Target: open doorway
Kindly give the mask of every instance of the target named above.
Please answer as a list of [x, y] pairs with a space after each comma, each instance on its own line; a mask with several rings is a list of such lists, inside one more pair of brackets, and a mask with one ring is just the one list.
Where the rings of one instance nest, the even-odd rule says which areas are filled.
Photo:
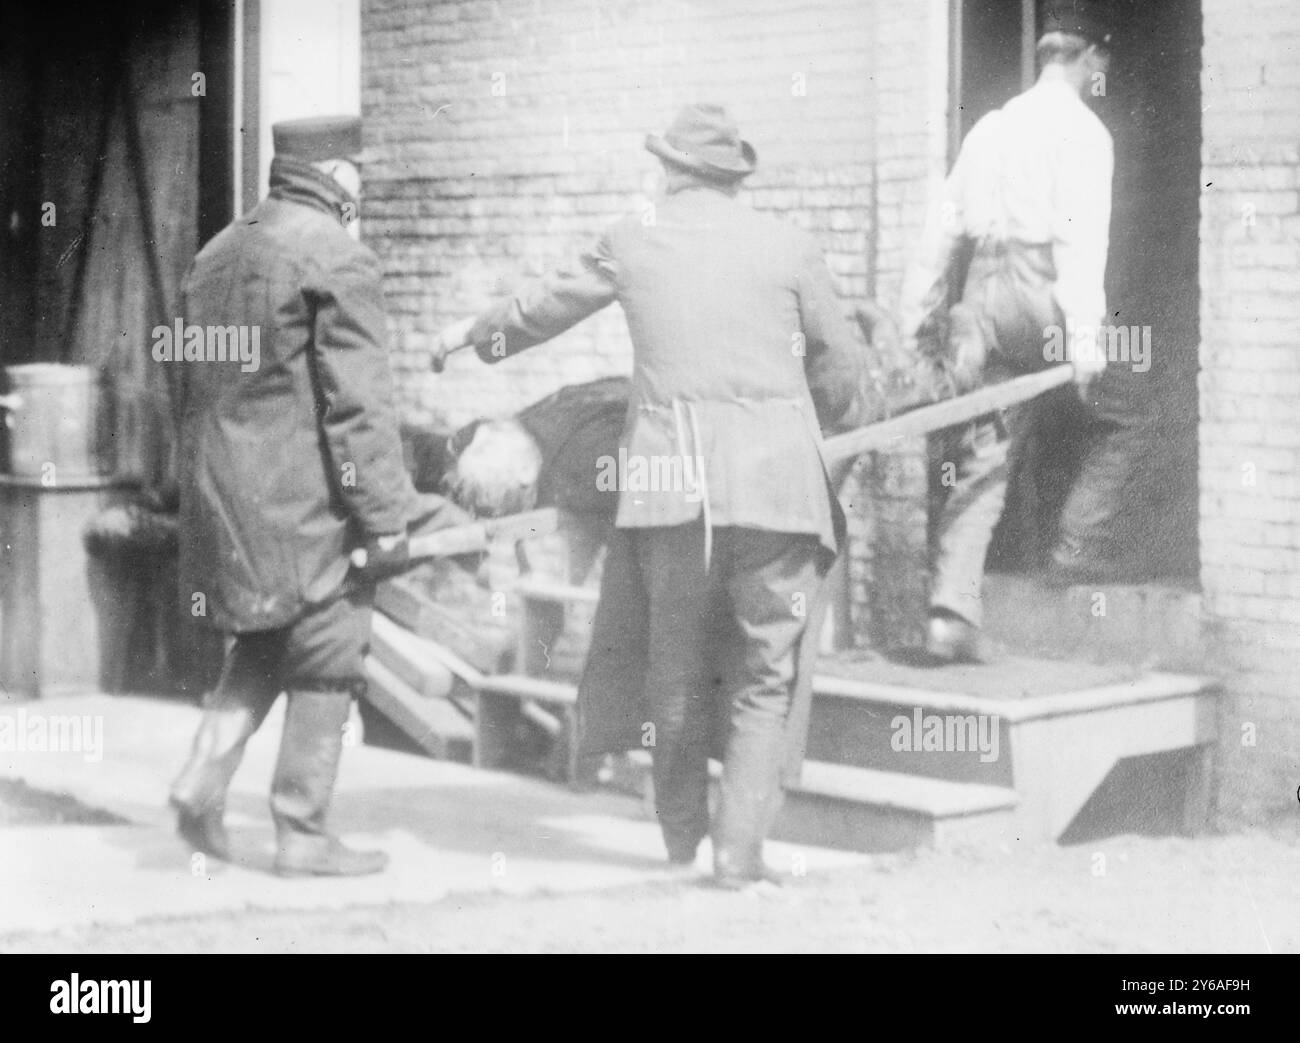
[[[149, 329], [175, 318], [181, 277], [199, 246], [232, 218], [232, 4], [224, 0], [142, 0], [91, 9], [62, 0], [11, 5], [0, 11], [0, 139], [5, 146], [0, 164], [0, 206], [6, 243], [0, 259], [0, 365], [37, 361], [77, 363], [101, 368], [113, 383], [115, 404], [114, 445], [119, 477], [149, 483], [157, 478], [170, 442], [165, 382], [149, 358]], [[48, 30], [56, 22], [61, 27], [56, 39]]]
[[[1043, 400], [1062, 420], [1050, 442], [1030, 446], [1021, 469], [1012, 477], [1007, 506], [989, 554], [989, 572], [1038, 572], [1044, 568], [1071, 492], [1071, 525], [1087, 534], [1099, 582], [1195, 585], [1197, 577], [1197, 379], [1199, 331], [1198, 245], [1199, 241], [1201, 4], [1153, 4], [1132, 0], [1096, 0], [1114, 25], [1113, 61], [1103, 90], [1089, 101], [1113, 135], [1116, 157], [1106, 285], [1110, 323], [1150, 338], [1149, 360], [1112, 364], [1097, 386], [1101, 405], [1093, 416], [1074, 408], [1070, 388]], [[981, 115], [1003, 103], [1034, 80], [1033, 43], [1043, 22], [1045, 0], [955, 0], [953, 15], [953, 148]], [[1079, 490], [1087, 483], [1098, 492], [1080, 504]]]
[[[213, 640], [179, 604], [173, 551], [161, 524], [143, 547], [126, 545], [115, 503], [135, 495], [133, 487], [165, 488], [173, 437], [167, 371], [153, 362], [151, 330], [179, 317], [181, 278], [199, 246], [232, 218], [235, 189], [233, 76], [237, 5], [231, 0], [133, 0], [89, 7], [67, 0], [26, 0], [0, 6], [0, 359], [0, 366], [60, 362], [99, 371], [110, 389], [99, 446], [112, 473], [70, 482], [6, 479], [4, 565], [3, 671], [15, 690], [37, 690], [52, 677], [119, 690], [201, 690], [212, 664]], [[60, 435], [80, 429], [56, 413]], [[9, 467], [8, 447], [0, 443], [0, 460]], [[82, 538], [93, 528], [97, 550]]]

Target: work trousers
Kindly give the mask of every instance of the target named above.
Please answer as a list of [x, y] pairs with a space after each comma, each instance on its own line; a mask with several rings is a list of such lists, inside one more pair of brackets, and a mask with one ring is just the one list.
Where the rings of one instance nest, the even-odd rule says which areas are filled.
[[[933, 536], [930, 611], [943, 610], [978, 626], [983, 621], [982, 590], [986, 554], [1006, 502], [1008, 481], [1038, 420], [1039, 402], [1032, 400], [941, 433], [932, 445], [942, 504]], [[992, 384], [1046, 366], [1044, 351], [1050, 326], [1063, 327], [1064, 321], [1052, 293], [1055, 271], [1048, 247], [1005, 241], [977, 243], [965, 282], [961, 306], [974, 314], [984, 356], [983, 385]]]
[[281, 691], [288, 691], [288, 704], [270, 802], [277, 833], [323, 834], [352, 699], [364, 686], [363, 657], [369, 641], [372, 591], [364, 590], [333, 601], [284, 628], [229, 636], [220, 681], [205, 699], [203, 718], [188, 762], [172, 789], [173, 801], [197, 814], [222, 807], [249, 738], [257, 731]]
[[707, 761], [712, 747], [724, 751], [719, 807], [712, 829], [716, 867], [746, 873], [761, 866], [762, 843], [780, 804], [780, 776], [798, 645], [821, 578], [818, 566], [823, 551], [816, 536], [725, 526], [714, 530], [711, 560], [706, 571], [704, 526], [699, 520], [675, 527], [634, 529], [635, 554], [649, 604], [648, 664], [644, 692], [653, 728], [651, 745], [657, 814], [670, 855], [687, 856], [710, 830]]
[[[172, 800], [195, 814], [221, 808], [248, 741], [258, 729], [281, 691], [288, 692], [288, 706], [271, 796], [272, 815], [279, 833], [323, 834], [352, 699], [365, 691], [364, 658], [369, 647], [374, 587], [360, 583], [348, 592], [312, 609], [293, 623], [276, 629], [227, 635], [223, 670], [216, 688], [205, 697], [203, 717], [188, 762], [172, 789]], [[467, 519], [462, 512], [439, 496], [422, 497], [418, 516], [411, 526], [419, 536]]]

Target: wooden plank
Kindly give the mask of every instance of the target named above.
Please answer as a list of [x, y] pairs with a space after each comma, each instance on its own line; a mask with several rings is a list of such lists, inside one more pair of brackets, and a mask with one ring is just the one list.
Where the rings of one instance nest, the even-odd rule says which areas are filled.
[[501, 674], [481, 677], [477, 686], [482, 691], [550, 704], [575, 705], [577, 698], [577, 686], [571, 683], [551, 681], [520, 674]]
[[525, 699], [520, 702], [520, 708], [524, 717], [542, 729], [553, 739], [560, 737], [565, 729], [565, 722], [539, 705], [535, 700]]
[[371, 654], [414, 690], [425, 698], [448, 698], [456, 679], [445, 663], [429, 650], [430, 642], [405, 630], [380, 613], [373, 613]]
[[368, 702], [432, 756], [442, 759], [470, 760], [475, 736], [474, 726], [447, 700], [426, 698], [405, 682], [371, 654], [365, 661], [369, 684], [365, 698]]
[[440, 660], [452, 673], [460, 681], [472, 688], [478, 688], [483, 684], [484, 674], [449, 649], [435, 642], [430, 642], [430, 652]]
[[1052, 695], [1007, 699], [973, 696], [958, 692], [921, 689], [907, 685], [884, 683], [820, 674], [813, 679], [816, 696], [857, 700], [873, 705], [919, 707], [928, 712], [997, 715], [1012, 723], [1061, 716], [1087, 714], [1115, 707], [1190, 697], [1213, 696], [1218, 692], [1214, 681], [1189, 675], [1153, 673], [1126, 682], [1092, 687]]
[[563, 583], [537, 578], [528, 577], [517, 580], [513, 590], [526, 601], [554, 602], [568, 604], [596, 604], [599, 599], [599, 591], [595, 588]]
[[959, 816], [1015, 808], [1022, 799], [1013, 788], [955, 782], [900, 773], [809, 760], [804, 763], [803, 777], [796, 788], [799, 792], [831, 799], [908, 810], [934, 817]]
[[489, 673], [498, 669], [505, 649], [475, 626], [475, 621], [429, 598], [409, 576], [399, 576], [376, 587], [375, 606], [378, 611], [416, 635], [449, 648], [459, 657], [471, 664], [475, 670]]
[[486, 550], [494, 540], [516, 541], [554, 533], [559, 529], [559, 511], [555, 508], [544, 508], [451, 527], [410, 539], [410, 554], [412, 558], [450, 556]]
[[915, 409], [895, 417], [829, 438], [825, 441], [825, 453], [828, 464], [832, 465], [855, 458], [865, 452], [886, 449], [899, 440], [916, 437], [972, 420], [983, 415], [1032, 398], [1070, 381], [1073, 377], [1073, 366], [1064, 364], [1049, 369], [985, 387], [958, 397]]
[[1167, 673], [1150, 673], [1129, 683], [1107, 685], [1074, 692], [1069, 692], [1014, 702], [1003, 715], [1014, 721], [1027, 721], [1094, 713], [1113, 708], [1186, 700], [1188, 708], [1203, 703], [1208, 709], [1200, 726], [1209, 726], [1212, 732], [1196, 742], [1213, 740], [1213, 704], [1222, 691], [1217, 681], [1197, 676]]

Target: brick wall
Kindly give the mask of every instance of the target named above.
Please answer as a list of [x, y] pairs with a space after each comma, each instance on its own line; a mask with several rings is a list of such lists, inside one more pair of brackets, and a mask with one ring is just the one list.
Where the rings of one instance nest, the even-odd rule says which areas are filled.
[[1300, 655], [1300, 177], [1300, 6], [1286, 0], [1253, 0], [1247, 7], [1224, 0], [1204, 0], [1203, 145], [1200, 469], [1201, 571], [1206, 625], [1213, 665], [1231, 676], [1223, 711], [1219, 806], [1226, 818], [1256, 818], [1270, 811], [1295, 811], [1296, 787], [1300, 782], [1300, 719], [1296, 679]]
[[[947, 0], [922, 0], [904, 5], [888, 0], [717, 0], [690, 3], [673, 0], [470, 0], [466, 2], [366, 0], [363, 7], [362, 106], [376, 161], [367, 167], [363, 233], [383, 261], [403, 406], [411, 420], [459, 423], [476, 415], [509, 413], [565, 384], [628, 370], [631, 355], [621, 314], [611, 307], [550, 344], [489, 369], [472, 358], [455, 358], [440, 379], [428, 373], [427, 354], [436, 330], [479, 309], [494, 294], [548, 268], [613, 219], [648, 205], [658, 164], [641, 147], [646, 131], [661, 131], [682, 103], [704, 99], [727, 105], [759, 153], [760, 167], [743, 196], [749, 203], [813, 231], [823, 245], [847, 308], [866, 298], [895, 303], [908, 246], [923, 217], [927, 186], [945, 167]], [[853, 575], [860, 635], [886, 589], [897, 619], [917, 619], [923, 593], [924, 473], [920, 445], [868, 463], [867, 492], [855, 481], [844, 492], [856, 531], [888, 533], [895, 544], [884, 557], [899, 564], [886, 582], [874, 582], [872, 541], [857, 539]]]
[[[495, 293], [547, 268], [615, 217], [648, 204], [655, 164], [640, 146], [645, 131], [661, 129], [685, 100], [716, 100], [730, 107], [761, 157], [745, 199], [813, 231], [823, 244], [847, 308], [865, 297], [893, 305], [928, 193], [945, 168], [947, 0], [714, 0], [708, 2], [556, 0], [438, 3], [366, 0], [363, 12], [363, 111], [378, 160], [367, 168], [363, 233], [383, 258], [404, 407], [411, 418], [456, 423], [476, 414], [510, 412], [563, 384], [628, 369], [629, 347], [617, 308], [597, 316], [550, 345], [491, 369], [462, 357], [439, 379], [427, 373], [428, 346], [439, 327], [474, 312]], [[1255, 817], [1294, 800], [1300, 749], [1295, 663], [1300, 657], [1300, 142], [1300, 8], [1291, 0], [1249, 0], [1249, 17], [1227, 0], [1204, 0], [1204, 168], [1201, 228], [1200, 543], [1207, 667], [1227, 674], [1218, 806], [1228, 818]], [[844, 493], [855, 538], [849, 581], [857, 641], [894, 640], [921, 619], [924, 463], [920, 444], [863, 462]]]

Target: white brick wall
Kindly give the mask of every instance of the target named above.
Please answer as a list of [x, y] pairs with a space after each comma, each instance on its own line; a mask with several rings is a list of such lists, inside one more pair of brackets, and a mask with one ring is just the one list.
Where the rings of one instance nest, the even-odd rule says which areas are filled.
[[[658, 164], [641, 146], [646, 131], [661, 131], [683, 102], [706, 100], [727, 105], [759, 152], [760, 169], [748, 182], [747, 201], [812, 231], [822, 243], [846, 305], [874, 297], [895, 304], [906, 254], [923, 220], [926, 187], [946, 166], [946, 0], [820, 0], [793, 6], [786, 0], [650, 0], [630, 5], [589, 0], [488, 0], [453, 3], [364, 0], [362, 105], [368, 139], [380, 156], [366, 171], [363, 231], [383, 260], [404, 407], [412, 418], [457, 423], [483, 413], [508, 413], [566, 383], [628, 369], [629, 345], [618, 308], [609, 309], [549, 344], [492, 369], [466, 357], [454, 359], [441, 379], [428, 373], [427, 354], [436, 330], [479, 309], [492, 295], [553, 264], [614, 218], [644, 205]], [[859, 540], [855, 570], [861, 622], [882, 589], [893, 619], [915, 621], [924, 591], [924, 479], [918, 446], [875, 463], [871, 496], [846, 492], [858, 532], [872, 527], [872, 512], [889, 512], [888, 531], [905, 533], [886, 557], [895, 573], [874, 583], [871, 547]]]
[[1254, 0], [1246, 4], [1204, 0], [1203, 145], [1201, 276], [1201, 570], [1210, 661], [1228, 674], [1229, 699], [1225, 700], [1219, 802], [1224, 816], [1253, 818], [1285, 808], [1294, 813], [1300, 749], [1297, 679], [1300, 656], [1300, 262], [1300, 6], [1275, 0]]

